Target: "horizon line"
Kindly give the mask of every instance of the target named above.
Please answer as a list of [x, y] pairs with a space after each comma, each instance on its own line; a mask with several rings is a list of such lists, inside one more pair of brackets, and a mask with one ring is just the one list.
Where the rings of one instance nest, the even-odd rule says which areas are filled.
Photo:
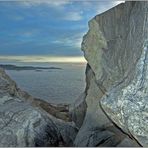
[[85, 56], [59, 56], [43, 55], [2, 55], [4, 56], [0, 56], [0, 62], [22, 62], [26, 63], [30, 62], [34, 62], [38, 63], [36, 62], [43, 63], [47, 62], [60, 63], [86, 63], [86, 61], [84, 57]]

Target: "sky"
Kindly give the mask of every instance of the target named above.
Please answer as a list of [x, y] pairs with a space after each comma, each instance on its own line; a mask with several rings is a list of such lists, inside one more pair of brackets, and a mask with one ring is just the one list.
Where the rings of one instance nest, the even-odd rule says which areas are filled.
[[88, 22], [92, 17], [105, 11], [122, 2], [121, 1], [99, 0], [30, 0], [28, 1], [0, 1], [0, 59], [9, 58], [11, 57], [13, 60], [14, 56], [17, 59], [28, 56], [33, 57], [37, 56], [39, 60], [40, 59], [47, 56], [52, 57], [74, 57], [82, 59], [83, 54], [81, 50], [81, 43], [83, 35], [87, 32], [88, 28]]

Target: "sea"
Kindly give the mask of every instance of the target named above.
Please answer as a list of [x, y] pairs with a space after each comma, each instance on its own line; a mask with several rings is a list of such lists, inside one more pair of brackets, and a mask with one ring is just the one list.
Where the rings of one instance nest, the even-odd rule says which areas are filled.
[[71, 104], [75, 102], [75, 101], [85, 89], [85, 72], [86, 64], [84, 63], [20, 63], [14, 62], [16, 63], [0, 63], [3, 64], [13, 64], [19, 66], [34, 66], [51, 67], [55, 67], [60, 68], [62, 69], [58, 69], [38, 70], [19, 70], [21, 71], [13, 70], [6, 70], [6, 72], [17, 84], [22, 90], [26, 91], [33, 96], [41, 99], [46, 101], [50, 103], [54, 103], [58, 104], [61, 103]]

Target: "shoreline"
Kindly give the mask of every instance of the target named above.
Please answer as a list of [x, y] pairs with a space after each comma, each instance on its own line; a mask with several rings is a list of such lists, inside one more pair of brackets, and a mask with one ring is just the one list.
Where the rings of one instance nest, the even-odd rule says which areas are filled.
[[62, 68], [56, 67], [51, 66], [53, 67], [46, 67], [32, 66], [18, 66], [10, 64], [0, 64], [0, 68], [2, 68], [6, 70], [15, 70], [19, 71], [24, 70], [38, 70], [36, 71], [41, 70], [47, 70], [51, 69], [62, 70]]

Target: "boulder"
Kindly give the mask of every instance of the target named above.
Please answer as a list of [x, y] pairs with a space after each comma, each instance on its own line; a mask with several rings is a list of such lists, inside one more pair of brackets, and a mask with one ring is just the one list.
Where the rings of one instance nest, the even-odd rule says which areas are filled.
[[0, 68], [0, 147], [15, 147], [17, 146], [22, 147], [31, 146], [29, 147], [40, 146], [72, 146], [74, 140], [77, 133], [77, 129], [75, 125], [69, 120], [66, 107], [64, 106], [54, 106], [43, 101], [38, 99], [34, 98], [25, 92], [21, 91], [17, 86], [15, 82], [11, 80], [9, 76]]

